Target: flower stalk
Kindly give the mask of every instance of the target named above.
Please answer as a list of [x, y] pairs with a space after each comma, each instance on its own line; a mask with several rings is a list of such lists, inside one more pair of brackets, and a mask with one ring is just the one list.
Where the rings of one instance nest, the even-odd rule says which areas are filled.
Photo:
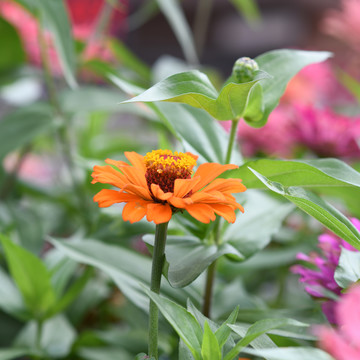
[[232, 121], [230, 133], [228, 146], [225, 160], [225, 164], [226, 164], [230, 163], [231, 159], [232, 152], [236, 136], [238, 125], [240, 118], [236, 118], [232, 120]]
[[[160, 290], [162, 271], [164, 263], [165, 257], [165, 247], [167, 235], [168, 222], [164, 223], [156, 225], [155, 241], [154, 245], [152, 267], [151, 279], [151, 283], [150, 290], [158, 294], [159, 294]], [[148, 355], [152, 357], [158, 358], [158, 308], [156, 304], [150, 299], [149, 316], [149, 340]]]

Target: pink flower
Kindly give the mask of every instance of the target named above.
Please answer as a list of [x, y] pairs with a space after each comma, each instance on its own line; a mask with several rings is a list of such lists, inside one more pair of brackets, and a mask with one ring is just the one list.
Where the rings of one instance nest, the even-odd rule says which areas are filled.
[[291, 112], [289, 108], [283, 106], [279, 106], [272, 112], [266, 125], [259, 129], [251, 127], [244, 122], [239, 123], [238, 138], [243, 152], [245, 156], [249, 157], [264, 153], [273, 156], [287, 157], [287, 158], [291, 157], [293, 150], [294, 139], [291, 132], [291, 124], [292, 120], [291, 116]]
[[335, 316], [339, 327], [335, 329], [324, 326], [317, 327], [315, 331], [319, 338], [319, 343], [320, 347], [329, 353], [337, 360], [360, 360], [360, 354], [360, 286], [357, 285], [352, 288], [345, 294], [341, 298], [335, 306]]
[[353, 118], [343, 115], [335, 114], [330, 108], [320, 109], [310, 106], [295, 106], [294, 119], [293, 135], [297, 143], [305, 146], [318, 156], [323, 157], [338, 157], [348, 159], [360, 159], [360, 149], [359, 145], [360, 137], [360, 117]]
[[[107, 1], [103, 0], [67, 0], [66, 4], [68, 9], [69, 15], [71, 21], [73, 34], [76, 40], [87, 42], [85, 44], [92, 49], [85, 52], [87, 59], [91, 53], [91, 56], [103, 58], [104, 52], [106, 56], [103, 60], [108, 60], [108, 52], [103, 48], [105, 47], [103, 39], [95, 37], [95, 33], [103, 7]], [[0, 2], [0, 12], [5, 18], [17, 28], [22, 39], [25, 50], [28, 55], [29, 61], [37, 66], [41, 65], [41, 56], [38, 38], [38, 28], [36, 20], [29, 13], [16, 3], [11, 1]], [[121, 29], [124, 24], [124, 19], [126, 15], [126, 0], [118, 0], [118, 6], [116, 10], [114, 9], [110, 15], [109, 25], [104, 34], [113, 34]], [[45, 36], [53, 73], [56, 75], [60, 75], [62, 71], [56, 52], [54, 48], [51, 33], [45, 32]], [[94, 54], [94, 49], [98, 50]]]
[[360, 51], [360, 2], [357, 0], [342, 0], [342, 10], [329, 10], [326, 15], [322, 24], [321, 27], [324, 32], [337, 38], [347, 43], [351, 47], [355, 50]]
[[[297, 254], [297, 259], [306, 262], [310, 266], [296, 265], [291, 268], [292, 272], [300, 275], [300, 282], [306, 283], [305, 290], [312, 296], [316, 298], [327, 299], [321, 306], [330, 323], [336, 323], [336, 319], [334, 309], [336, 302], [332, 299], [329, 298], [328, 292], [332, 293], [336, 296], [340, 296], [342, 288], [337, 284], [334, 278], [335, 271], [338, 264], [342, 247], [352, 251], [358, 251], [342, 239], [333, 234], [327, 233], [319, 236], [319, 247], [321, 251], [321, 254], [314, 252], [308, 255], [301, 253]], [[356, 228], [360, 231], [360, 222], [357, 218], [352, 218], [351, 221]]]

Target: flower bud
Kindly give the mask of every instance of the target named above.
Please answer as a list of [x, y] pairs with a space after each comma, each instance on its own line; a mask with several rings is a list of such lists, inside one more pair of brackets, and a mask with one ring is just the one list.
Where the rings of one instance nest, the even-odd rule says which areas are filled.
[[242, 83], [248, 82], [253, 80], [255, 75], [255, 72], [260, 69], [256, 61], [248, 57], [243, 57], [236, 60], [236, 61], [233, 67], [233, 75], [235, 78], [237, 82]]

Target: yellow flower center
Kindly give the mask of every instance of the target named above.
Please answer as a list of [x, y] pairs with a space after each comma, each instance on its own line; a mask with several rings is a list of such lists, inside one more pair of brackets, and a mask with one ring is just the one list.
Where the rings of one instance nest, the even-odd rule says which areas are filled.
[[157, 184], [165, 192], [174, 192], [174, 183], [176, 179], [190, 179], [191, 177], [193, 167], [195, 166], [197, 157], [190, 153], [173, 152], [169, 150], [154, 150], [154, 151], [147, 153], [144, 159], [147, 170], [145, 175], [149, 189], [151, 190], [151, 184]]

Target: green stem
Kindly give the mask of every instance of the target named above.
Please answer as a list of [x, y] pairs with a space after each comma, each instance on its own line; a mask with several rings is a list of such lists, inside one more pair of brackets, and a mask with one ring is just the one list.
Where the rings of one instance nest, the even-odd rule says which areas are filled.
[[207, 274], [206, 281], [204, 299], [203, 308], [203, 315], [209, 318], [210, 318], [211, 312], [212, 294], [213, 290], [213, 286], [215, 277], [215, 273], [217, 261], [216, 260], [208, 267], [207, 272]]
[[[158, 224], [156, 228], [154, 249], [153, 252], [152, 268], [151, 279], [151, 283], [150, 290], [158, 294], [160, 293], [160, 288], [162, 272], [165, 258], [165, 248], [167, 233], [168, 222], [166, 223]], [[156, 358], [154, 359], [158, 359], [158, 309], [155, 303], [150, 299], [149, 318], [149, 342], [148, 355]]]
[[232, 152], [236, 136], [237, 130], [238, 125], [240, 118], [237, 118], [232, 120], [231, 130], [230, 133], [228, 146], [225, 160], [225, 164], [226, 164], [230, 163], [231, 159]]

